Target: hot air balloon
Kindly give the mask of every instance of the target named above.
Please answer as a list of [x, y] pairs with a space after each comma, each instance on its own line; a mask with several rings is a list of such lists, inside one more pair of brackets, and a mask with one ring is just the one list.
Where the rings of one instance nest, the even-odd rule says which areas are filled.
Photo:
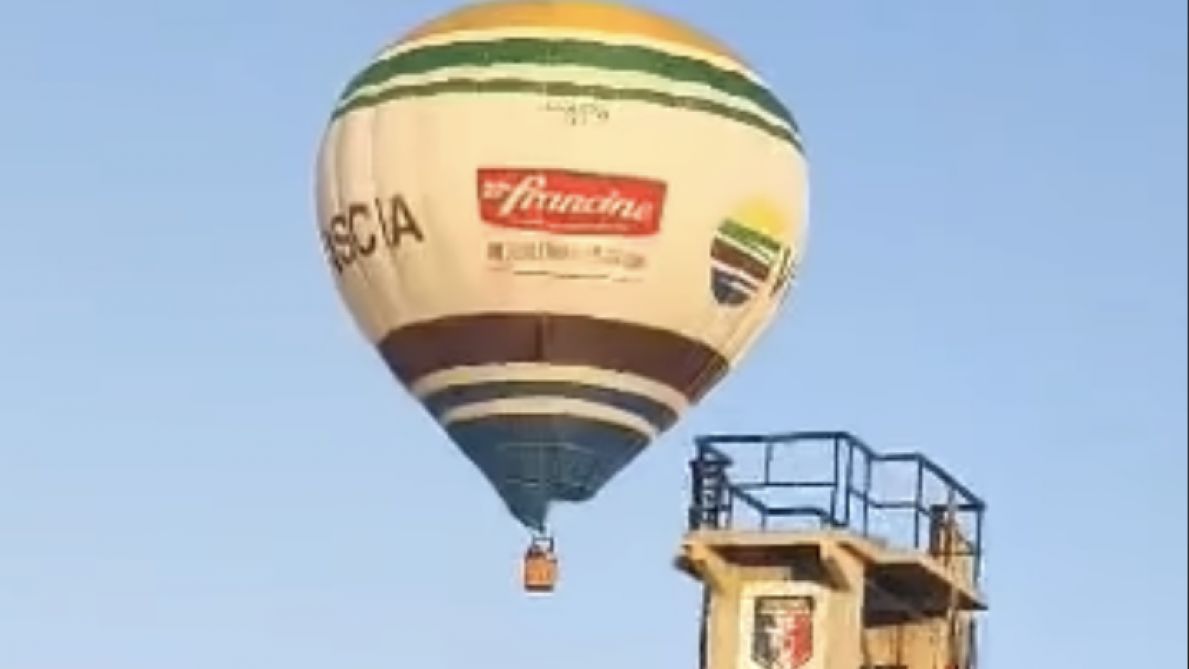
[[[489, 482], [514, 518], [534, 535], [529, 557], [535, 567], [553, 564], [547, 519], [551, 504], [588, 501], [708, 392], [746, 353], [784, 301], [800, 261], [806, 226], [807, 174], [798, 127], [791, 113], [742, 59], [709, 36], [657, 14], [613, 4], [565, 1], [474, 4], [432, 20], [385, 48], [349, 82], [334, 106], [317, 158], [316, 205], [322, 245], [340, 295], [359, 327], [394, 374]], [[554, 572], [534, 567], [531, 588], [550, 589]]]

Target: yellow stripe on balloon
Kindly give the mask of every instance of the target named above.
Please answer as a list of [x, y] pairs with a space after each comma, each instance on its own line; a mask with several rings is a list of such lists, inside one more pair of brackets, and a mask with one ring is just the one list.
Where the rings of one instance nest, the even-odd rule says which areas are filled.
[[400, 43], [404, 43], [454, 32], [515, 28], [565, 28], [577, 30], [592, 30], [639, 36], [700, 50], [709, 54], [729, 59], [739, 65], [745, 65], [742, 59], [721, 43], [699, 32], [681, 25], [659, 14], [611, 3], [572, 0], [554, 1], [542, 0], [532, 1], [519, 0], [506, 2], [491, 2], [465, 7], [422, 25], [405, 36]]

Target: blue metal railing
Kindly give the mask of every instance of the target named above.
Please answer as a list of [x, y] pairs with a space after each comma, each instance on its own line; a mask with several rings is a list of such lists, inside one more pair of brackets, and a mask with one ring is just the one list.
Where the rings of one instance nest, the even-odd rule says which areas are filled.
[[[769, 530], [778, 519], [807, 519], [825, 529], [849, 529], [867, 537], [876, 538], [949, 557], [971, 557], [975, 585], [981, 576], [985, 503], [936, 463], [920, 453], [879, 453], [858, 438], [848, 432], [799, 432], [767, 435], [707, 435], [696, 438], [696, 456], [691, 463], [692, 499], [689, 511], [689, 529], [734, 529], [740, 510], [753, 512], [759, 519], [759, 530]], [[820, 467], [819, 478], [777, 466], [776, 457], [782, 453], [804, 454], [814, 449], [830, 458], [830, 464]], [[897, 466], [912, 470], [912, 490], [899, 496], [883, 492], [875, 482], [878, 475]], [[944, 546], [934, 532], [923, 533], [924, 529], [936, 530], [938, 520], [951, 510], [968, 546]], [[873, 530], [878, 521], [901, 519], [907, 513], [913, 537], [910, 541]], [[797, 503], [769, 501], [781, 493], [817, 493], [817, 502]], [[738, 470], [741, 459], [755, 455], [757, 446], [762, 448], [759, 472], [749, 475]]]

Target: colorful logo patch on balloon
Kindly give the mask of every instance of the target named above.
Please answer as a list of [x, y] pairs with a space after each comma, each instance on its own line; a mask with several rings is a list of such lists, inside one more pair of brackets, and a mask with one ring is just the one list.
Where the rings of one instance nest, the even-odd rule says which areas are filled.
[[777, 274], [776, 291], [786, 280], [790, 268], [791, 252], [781, 240], [786, 236], [787, 225], [784, 217], [773, 205], [761, 200], [755, 200], [745, 204], [724, 220], [717, 229], [711, 248], [711, 286], [717, 303], [729, 306], [739, 306], [746, 303], [770, 281]]

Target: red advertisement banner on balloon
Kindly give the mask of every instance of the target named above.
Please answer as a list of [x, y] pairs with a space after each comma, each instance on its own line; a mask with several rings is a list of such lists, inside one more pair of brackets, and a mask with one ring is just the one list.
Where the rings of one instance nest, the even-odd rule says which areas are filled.
[[494, 226], [569, 235], [649, 236], [659, 232], [667, 188], [665, 182], [637, 177], [601, 174], [554, 169], [480, 168], [477, 174], [479, 212], [483, 221]]

